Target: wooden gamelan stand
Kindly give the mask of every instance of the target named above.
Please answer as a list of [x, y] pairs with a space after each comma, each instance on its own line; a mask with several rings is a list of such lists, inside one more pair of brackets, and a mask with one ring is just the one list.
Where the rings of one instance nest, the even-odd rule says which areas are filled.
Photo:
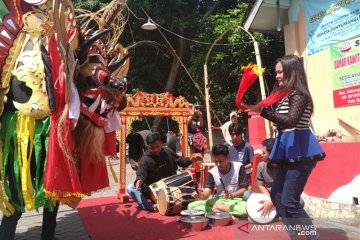
[[122, 111], [120, 113], [121, 128], [117, 135], [120, 144], [119, 148], [120, 168], [119, 190], [117, 196], [120, 201], [124, 202], [128, 201], [128, 196], [125, 191], [126, 187], [126, 138], [129, 134], [132, 128], [132, 123], [142, 117], [148, 116], [155, 117], [160, 116], [169, 117], [178, 123], [179, 129], [181, 136], [182, 156], [189, 156], [188, 147], [188, 142], [187, 119], [192, 113], [192, 109], [188, 101], [182, 96], [176, 98], [170, 93], [150, 94], [143, 92], [137, 92], [135, 95], [127, 97], [127, 107]]

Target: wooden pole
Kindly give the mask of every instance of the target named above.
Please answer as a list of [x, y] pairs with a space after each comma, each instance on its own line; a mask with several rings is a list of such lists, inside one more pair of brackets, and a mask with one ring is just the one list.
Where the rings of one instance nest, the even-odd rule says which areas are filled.
[[211, 150], [213, 146], [213, 142], [212, 125], [210, 109], [210, 103], [209, 99], [210, 99], [209, 91], [208, 72], [207, 68], [207, 64], [204, 64], [204, 77], [205, 91], [205, 95], [206, 111], [208, 127], [209, 137], [209, 146], [210, 150]]
[[211, 152], [211, 150], [213, 146], [213, 142], [212, 125], [210, 109], [210, 98], [209, 89], [210, 89], [209, 85], [208, 74], [207, 63], [211, 52], [213, 48], [217, 43], [217, 42], [221, 40], [221, 39], [226, 33], [235, 28], [235, 26], [232, 26], [222, 33], [213, 43], [210, 47], [208, 51], [205, 59], [204, 68], [204, 75], [205, 99], [206, 107], [207, 119], [209, 135], [209, 148]]
[[[262, 68], [262, 63], [260, 53], [259, 46], [257, 41], [253, 40], [254, 48], [256, 59], [256, 63], [259, 68]], [[261, 94], [261, 98], [263, 101], [266, 97], [266, 94], [265, 89], [263, 75], [261, 72], [259, 75], [259, 79]], [[265, 118], [265, 123], [266, 137], [269, 138], [270, 138], [270, 125], [268, 120], [266, 119]]]

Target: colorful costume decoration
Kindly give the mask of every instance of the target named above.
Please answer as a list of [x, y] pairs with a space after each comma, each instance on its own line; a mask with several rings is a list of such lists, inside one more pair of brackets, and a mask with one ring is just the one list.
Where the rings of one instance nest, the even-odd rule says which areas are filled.
[[[260, 68], [256, 65], [251, 63], [241, 69], [245, 71], [244, 72], [243, 75], [241, 79], [236, 97], [236, 105], [239, 109], [243, 110], [247, 110], [246, 109], [241, 103], [242, 98], [247, 90], [255, 81], [261, 73], [265, 70], [264, 68]], [[262, 101], [258, 103], [258, 105], [263, 107], [267, 107], [277, 102], [281, 99], [286, 96], [291, 92], [288, 91], [279, 91], [270, 95], [265, 99]]]
[[[126, 105], [126, 78], [129, 62], [127, 50], [116, 42], [124, 26], [117, 21], [124, 18], [125, 1], [114, 1], [97, 13], [90, 13], [96, 23], [100, 12], [102, 19], [97, 32], [86, 31], [87, 25], [80, 27], [74, 17], [73, 2], [66, 0], [0, 0], [0, 67], [1, 77], [0, 100], [1, 127], [0, 132], [0, 172], [2, 185], [0, 187], [0, 209], [8, 216], [15, 211], [23, 212], [27, 210], [37, 209], [44, 205], [51, 209], [54, 200], [74, 206], [84, 195], [109, 186], [104, 155], [115, 154], [115, 132], [120, 126], [119, 113]], [[110, 25], [109, 31], [104, 29]]]

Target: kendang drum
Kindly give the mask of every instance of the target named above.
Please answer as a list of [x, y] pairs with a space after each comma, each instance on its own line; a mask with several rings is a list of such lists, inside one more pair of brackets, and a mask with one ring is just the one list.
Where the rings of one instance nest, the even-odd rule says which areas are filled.
[[192, 193], [196, 190], [192, 187], [166, 187], [161, 189], [160, 189], [158, 193], [158, 201], [157, 206], [160, 214], [165, 215], [171, 215], [180, 213], [183, 209], [186, 209], [187, 205], [191, 202], [195, 201], [196, 200], [192, 195]]
[[246, 206], [247, 211], [248, 215], [252, 221], [253, 220], [256, 223], [262, 224], [266, 224], [271, 222], [276, 218], [277, 214], [277, 212], [274, 206], [271, 209], [268, 215], [264, 216], [261, 216], [262, 212], [258, 210], [262, 208], [263, 204], [262, 202], [266, 200], [271, 200], [270, 197], [264, 194], [260, 193], [252, 193], [247, 201]]
[[194, 182], [192, 173], [189, 171], [184, 171], [184, 172], [162, 179], [154, 183], [149, 186], [150, 191], [150, 195], [153, 202], [157, 203], [158, 196], [157, 196], [160, 189], [167, 187], [171, 187], [188, 186], [192, 187], [194, 186]]

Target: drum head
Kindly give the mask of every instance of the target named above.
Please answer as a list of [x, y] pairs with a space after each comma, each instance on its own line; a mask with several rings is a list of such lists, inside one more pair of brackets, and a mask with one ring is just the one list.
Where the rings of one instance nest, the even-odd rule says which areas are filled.
[[254, 222], [262, 224], [266, 224], [272, 222], [275, 218], [277, 214], [275, 207], [273, 206], [268, 216], [261, 216], [261, 211], [257, 211], [262, 208], [262, 203], [259, 202], [266, 200], [271, 200], [269, 196], [259, 193], [252, 193], [247, 202], [246, 209], [247, 207], [247, 212], [249, 216]]
[[155, 203], [157, 203], [158, 195], [158, 191], [162, 188], [166, 187], [164, 181], [162, 180], [160, 180], [154, 183], [149, 186], [150, 192], [150, 196], [151, 200]]
[[166, 189], [164, 188], [163, 188], [159, 190], [157, 196], [158, 197], [157, 202], [157, 206], [160, 214], [165, 215], [167, 214], [169, 207], [169, 202]]

